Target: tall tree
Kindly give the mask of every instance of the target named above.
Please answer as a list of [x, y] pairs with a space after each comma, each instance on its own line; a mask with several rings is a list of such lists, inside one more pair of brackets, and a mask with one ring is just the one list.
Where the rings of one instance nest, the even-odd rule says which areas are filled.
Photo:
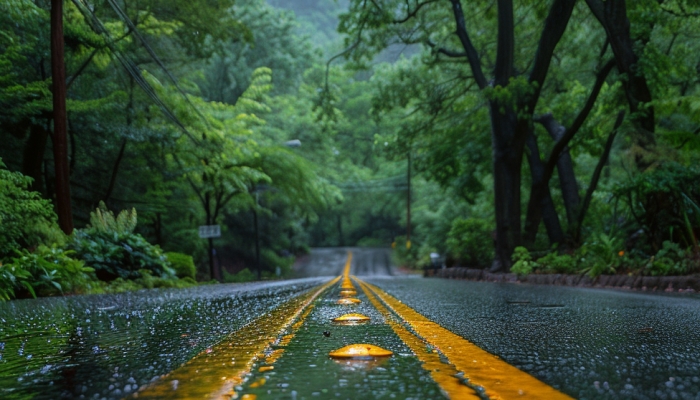
[[73, 230], [73, 225], [71, 205], [70, 184], [68, 157], [66, 103], [66, 90], [64, 52], [63, 21], [63, 0], [52, 0], [51, 5], [51, 62], [53, 97], [53, 117], [54, 131], [52, 139], [53, 146], [56, 193], [56, 203], [59, 225], [65, 234], [71, 234]]

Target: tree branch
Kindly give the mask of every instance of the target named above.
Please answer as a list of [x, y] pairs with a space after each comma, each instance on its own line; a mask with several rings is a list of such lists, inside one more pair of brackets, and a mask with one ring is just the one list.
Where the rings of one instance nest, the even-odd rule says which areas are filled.
[[434, 43], [428, 40], [426, 43], [428, 46], [436, 50], [437, 52], [453, 58], [458, 58], [467, 57], [467, 53], [465, 52], [459, 52], [439, 47]]
[[594, 171], [591, 181], [584, 198], [579, 212], [574, 238], [577, 243], [580, 237], [581, 228], [593, 195], [599, 181], [601, 173], [607, 161], [615, 138], [619, 128], [623, 121], [625, 113], [624, 110], [619, 112], [613, 129], [609, 136], [605, 146], [604, 151], [599, 160]]
[[405, 18], [399, 20], [395, 20], [391, 21], [395, 24], [400, 24], [406, 22], [410, 19], [416, 16], [419, 10], [424, 6], [433, 3], [437, 2], [439, 0], [429, 0], [422, 3], [419, 3], [413, 11], [410, 11], [410, 7], [409, 8], [407, 3], [407, 9], [409, 9], [409, 10]]
[[581, 110], [572, 124], [555, 144], [545, 166], [544, 176], [546, 182], [550, 179], [559, 156], [583, 124], [593, 107], [607, 76], [615, 64], [615, 60], [610, 60], [598, 73], [593, 87], [585, 105]]
[[480, 89], [485, 89], [488, 85], [488, 83], [482, 69], [480, 60], [477, 52], [468, 36], [463, 12], [460, 0], [451, 0], [456, 26], [456, 33], [464, 49], [476, 81]]
[[534, 110], [542, 87], [548, 71], [554, 51], [564, 33], [573, 10], [576, 0], [556, 0], [553, 4], [546, 19], [534, 60], [534, 65], [529, 78], [529, 83], [536, 83], [534, 95], [528, 101], [527, 107], [530, 111]]

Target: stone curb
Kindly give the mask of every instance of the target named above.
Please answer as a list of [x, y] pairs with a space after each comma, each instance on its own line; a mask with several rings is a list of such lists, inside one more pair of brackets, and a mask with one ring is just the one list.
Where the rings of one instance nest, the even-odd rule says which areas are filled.
[[515, 273], [492, 273], [485, 270], [459, 267], [441, 269], [425, 271], [425, 276], [433, 276], [448, 279], [461, 279], [475, 281], [525, 283], [543, 285], [553, 285], [579, 287], [608, 288], [647, 291], [684, 292], [700, 292], [700, 274], [696, 274], [684, 276], [657, 276], [602, 275], [596, 278], [591, 278], [586, 275], [546, 274], [532, 274], [518, 277]]

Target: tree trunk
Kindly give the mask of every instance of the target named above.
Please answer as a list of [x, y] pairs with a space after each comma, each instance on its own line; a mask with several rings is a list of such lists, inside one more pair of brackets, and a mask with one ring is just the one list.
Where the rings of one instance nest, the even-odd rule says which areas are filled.
[[515, 112], [511, 110], [503, 110], [501, 106], [492, 101], [491, 108], [492, 140], [496, 231], [496, 241], [495, 258], [490, 271], [508, 271], [512, 263], [511, 256], [513, 249], [521, 243], [521, 232], [520, 187], [521, 179], [522, 147], [513, 142], [515, 135], [517, 122]]
[[[563, 242], [564, 236], [557, 212], [552, 199], [548, 184], [543, 181], [544, 166], [541, 160], [536, 138], [534, 134], [530, 134], [527, 139], [526, 144], [528, 150], [527, 155], [530, 168], [532, 182], [531, 191], [531, 195], [538, 191], [545, 191], [542, 195], [542, 203], [536, 206], [541, 208], [542, 219], [545, 225], [550, 245]], [[529, 203], [526, 219], [524, 241], [527, 247], [534, 244], [539, 226], [539, 218], [534, 218], [532, 209], [530, 209], [533, 203]]]
[[36, 124], [31, 124], [29, 130], [29, 136], [24, 146], [22, 170], [23, 174], [32, 178], [33, 180], [30, 190], [39, 192], [45, 194], [43, 176], [43, 164], [47, 140], [49, 133], [43, 126]]
[[[625, 0], [586, 0], [587, 4], [606, 32], [612, 50], [615, 56], [616, 64], [619, 72], [627, 75], [627, 79], [623, 80], [626, 95], [629, 105], [632, 121], [636, 128], [638, 134], [635, 140], [638, 145], [647, 151], [655, 145], [654, 131], [655, 129], [654, 110], [651, 105], [652, 97], [646, 79], [638, 67], [638, 57], [634, 51], [635, 42], [630, 36], [630, 22], [627, 16]], [[646, 164], [639, 155], [636, 161], [639, 168], [644, 169]]]
[[[557, 167], [562, 195], [567, 215], [567, 219], [569, 227], [573, 227], [576, 223], [580, 201], [579, 189], [573, 167], [573, 162], [567, 145], [562, 151], [557, 160]], [[551, 114], [546, 114], [537, 119], [545, 128], [555, 142], [559, 141], [564, 135], [566, 128], [560, 124], [553, 118]]]
[[67, 123], [65, 97], [66, 99], [63, 26], [62, 15], [63, 0], [51, 0], [51, 48], [52, 70], [53, 104], [53, 117], [54, 125], [53, 146], [55, 170], [56, 192], [56, 203], [59, 225], [65, 234], [71, 234], [73, 230], [69, 175], [67, 136], [66, 127]]

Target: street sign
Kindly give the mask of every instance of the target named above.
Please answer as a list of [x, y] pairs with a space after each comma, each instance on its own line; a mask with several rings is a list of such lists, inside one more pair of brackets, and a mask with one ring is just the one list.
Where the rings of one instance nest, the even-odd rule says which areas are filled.
[[219, 237], [221, 236], [220, 225], [202, 225], [204, 226], [199, 226], [199, 237], [202, 238], [214, 238]]

